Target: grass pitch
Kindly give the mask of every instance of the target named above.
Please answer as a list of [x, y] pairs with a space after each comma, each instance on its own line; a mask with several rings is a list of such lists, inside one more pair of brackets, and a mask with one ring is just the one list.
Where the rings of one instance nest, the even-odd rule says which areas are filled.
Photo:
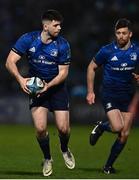
[[[132, 179], [136, 178], [139, 179], [139, 154], [138, 156], [139, 148], [139, 128], [133, 128], [130, 135], [129, 140], [125, 148], [115, 164], [115, 168], [117, 169], [117, 173], [112, 175], [105, 175], [100, 171], [106, 160], [112, 144], [115, 140], [115, 136], [109, 133], [105, 133], [94, 147], [89, 145], [89, 135], [91, 131], [91, 126], [83, 125], [71, 125], [71, 137], [69, 145], [76, 159], [76, 167], [74, 170], [70, 170], [65, 167], [63, 159], [60, 150], [59, 145], [59, 141], [56, 128], [54, 125], [49, 125], [48, 128], [49, 128], [51, 143], [51, 152], [53, 159], [53, 174], [48, 178], [51, 179], [89, 179], [119, 179], [121, 178]], [[34, 130], [32, 126], [16, 125], [1, 125], [0, 128], [0, 179], [40, 179], [47, 178], [42, 176], [42, 171], [41, 162], [43, 158], [42, 154], [36, 141], [34, 134]]]

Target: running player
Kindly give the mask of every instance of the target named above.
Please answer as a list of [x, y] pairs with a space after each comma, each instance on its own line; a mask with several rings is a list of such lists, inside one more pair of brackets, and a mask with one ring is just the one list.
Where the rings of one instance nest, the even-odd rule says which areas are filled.
[[134, 94], [134, 87], [131, 80], [135, 77], [133, 73], [139, 61], [139, 46], [135, 43], [131, 41], [132, 33], [132, 26], [130, 21], [126, 19], [119, 19], [116, 23], [115, 28], [115, 32], [116, 40], [109, 44], [101, 48], [90, 63], [87, 70], [87, 81], [88, 91], [86, 99], [90, 105], [95, 103], [94, 82], [95, 72], [96, 68], [103, 65], [104, 70], [103, 75], [103, 86], [101, 94], [102, 100], [103, 105], [108, 118], [110, 122], [98, 122], [92, 132], [90, 136], [90, 141], [91, 145], [95, 145], [100, 136], [106, 131], [117, 133], [117, 138], [112, 147], [108, 158], [103, 168], [103, 172], [107, 174], [114, 173], [115, 171], [113, 165], [117, 158], [124, 148], [128, 138], [132, 123], [133, 115], [129, 110], [129, 104], [130, 104]]

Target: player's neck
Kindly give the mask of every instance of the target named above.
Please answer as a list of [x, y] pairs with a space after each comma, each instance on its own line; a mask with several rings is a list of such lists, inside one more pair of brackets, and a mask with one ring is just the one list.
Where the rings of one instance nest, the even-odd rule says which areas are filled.
[[127, 44], [124, 46], [122, 47], [118, 47], [122, 50], [127, 50], [131, 45], [131, 41], [129, 40]]
[[43, 30], [41, 33], [41, 41], [46, 44], [50, 43], [52, 41], [52, 37], [45, 32]]

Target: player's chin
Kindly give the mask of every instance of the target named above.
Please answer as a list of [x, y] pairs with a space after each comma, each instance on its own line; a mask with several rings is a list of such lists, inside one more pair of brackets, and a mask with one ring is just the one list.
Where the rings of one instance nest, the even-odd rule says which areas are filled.
[[118, 43], [120, 46], [120, 47], [124, 47], [127, 43], [127, 42], [123, 40], [119, 40]]
[[53, 36], [56, 37], [59, 35], [59, 32], [55, 32]]

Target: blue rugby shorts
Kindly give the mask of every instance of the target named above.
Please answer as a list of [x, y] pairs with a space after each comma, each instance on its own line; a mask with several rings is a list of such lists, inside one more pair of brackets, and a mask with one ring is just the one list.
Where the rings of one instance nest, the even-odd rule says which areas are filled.
[[131, 96], [124, 98], [125, 97], [121, 98], [114, 98], [107, 96], [108, 97], [103, 97], [102, 99], [102, 103], [105, 111], [106, 113], [111, 110], [116, 109], [118, 109], [122, 112], [128, 112], [129, 110], [129, 106], [133, 97], [134, 96]]
[[29, 104], [30, 109], [34, 107], [41, 107], [39, 106], [47, 108], [51, 111], [60, 110], [69, 110], [69, 99], [66, 85], [63, 83], [61, 84], [60, 84], [56, 86], [54, 86], [48, 89], [49, 90], [45, 92], [39, 97], [35, 97], [37, 96], [31, 97], [29, 99], [30, 103]]

